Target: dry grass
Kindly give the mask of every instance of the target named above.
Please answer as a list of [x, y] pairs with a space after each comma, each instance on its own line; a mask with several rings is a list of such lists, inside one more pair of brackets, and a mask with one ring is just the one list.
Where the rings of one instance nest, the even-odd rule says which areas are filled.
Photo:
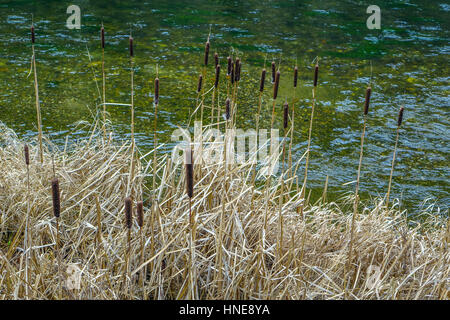
[[[448, 246], [450, 234], [448, 221], [436, 215], [423, 213], [419, 223], [408, 225], [405, 211], [399, 211], [397, 202], [393, 201], [391, 209], [386, 210], [382, 199], [374, 200], [368, 208], [361, 203], [362, 212], [356, 216], [351, 268], [346, 268], [352, 216], [351, 196], [340, 204], [306, 204], [301, 218], [296, 209], [302, 201], [301, 193], [285, 171], [283, 189], [280, 177], [271, 179], [272, 185], [257, 187], [253, 184], [250, 164], [230, 166], [227, 171], [223, 163], [203, 164], [200, 177], [199, 165], [194, 166], [195, 187], [192, 200], [193, 226], [189, 225], [189, 203], [186, 193], [183, 165], [175, 166], [162, 155], [158, 159], [157, 208], [146, 202], [154, 193], [145, 186], [151, 185], [153, 153], [141, 154], [138, 147], [134, 159], [133, 202], [144, 199], [144, 225], [142, 231], [145, 240], [141, 242], [137, 220], [133, 221], [129, 259], [129, 271], [126, 270], [127, 232], [125, 221], [124, 206], [132, 156], [130, 142], [103, 141], [103, 131], [95, 131], [89, 140], [54, 154], [55, 174], [59, 180], [61, 193], [60, 250], [63, 270], [60, 279], [56, 256], [56, 225], [52, 210], [51, 181], [53, 177], [52, 154], [44, 149], [44, 165], [40, 164], [37, 143], [30, 144], [30, 195], [27, 200], [27, 172], [23, 152], [23, 143], [3, 125], [0, 129], [0, 226], [1, 230], [0, 253], [0, 299], [57, 299], [61, 283], [63, 299], [174, 299], [178, 298], [227, 299], [449, 299], [449, 254]], [[30, 230], [32, 239], [27, 284], [25, 274], [26, 264], [23, 246], [28, 203], [30, 208]], [[82, 272], [80, 289], [68, 290], [65, 271], [70, 263], [76, 263]], [[371, 265], [381, 269], [381, 280], [373, 287], [366, 273]], [[279, 240], [279, 216], [283, 219], [283, 239]], [[276, 241], [282, 241], [279, 250]]]

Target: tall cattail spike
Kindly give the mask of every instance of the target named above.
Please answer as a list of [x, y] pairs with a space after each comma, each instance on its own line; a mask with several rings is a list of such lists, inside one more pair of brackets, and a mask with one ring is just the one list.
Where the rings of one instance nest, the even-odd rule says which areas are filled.
[[185, 151], [185, 157], [186, 177], [186, 191], [189, 198], [193, 198], [193, 188], [194, 184], [193, 181], [193, 160], [192, 149], [188, 147]]
[[264, 68], [261, 73], [260, 84], [260, 92], [263, 92], [264, 88], [264, 84], [266, 75], [266, 69]]
[[226, 107], [226, 120], [229, 120], [230, 118], [230, 100], [231, 99], [227, 98], [225, 103]]
[[105, 47], [105, 35], [104, 28], [102, 25], [101, 30], [101, 45], [104, 50]]
[[29, 148], [27, 144], [25, 144], [24, 149], [25, 162], [27, 166], [28, 166], [30, 162], [29, 159]]
[[201, 90], [202, 92], [202, 87], [203, 77], [201, 74], [198, 78], [197, 91], [198, 94]]
[[399, 111], [398, 118], [398, 127], [400, 127], [402, 123], [403, 117], [404, 107], [401, 107]]
[[53, 208], [53, 212], [55, 217], [58, 218], [60, 217], [60, 197], [59, 186], [59, 182], [57, 178], [54, 178], [51, 182], [52, 186], [52, 190]]
[[198, 80], [197, 93], [201, 93], [200, 92], [202, 88], [202, 83], [203, 77], [204, 76], [200, 75]]
[[318, 79], [318, 73], [319, 67], [317, 62], [315, 66], [314, 79], [314, 87], [317, 87]]
[[241, 63], [240, 59], [238, 58], [236, 58], [235, 65], [235, 81], [239, 81], [240, 79]]
[[280, 77], [280, 71], [277, 71], [276, 74], [274, 86], [273, 97], [274, 101], [277, 98], [279, 85]]
[[369, 110], [370, 99], [371, 95], [371, 87], [368, 87], [366, 90], [365, 100], [364, 109], [364, 115], [367, 115]]
[[143, 212], [143, 201], [138, 201], [136, 205], [137, 211], [137, 221], [140, 228], [142, 228], [144, 223]]
[[285, 102], [284, 107], [284, 112], [283, 125], [284, 129], [287, 129], [288, 125], [288, 119], [289, 109], [288, 104], [289, 103]]
[[294, 88], [297, 87], [298, 77], [298, 68], [299, 67], [295, 66], [294, 71]]
[[215, 85], [214, 83], [215, 88], [217, 88], [219, 83], [220, 71], [221, 68], [220, 65], [218, 65], [216, 66], [215, 81]]
[[35, 36], [34, 25], [32, 25], [31, 28], [31, 39], [33, 45], [35, 42]]
[[127, 229], [132, 227], [132, 201], [130, 197], [126, 197], [124, 200], [125, 208], [125, 219]]
[[232, 67], [232, 60], [230, 56], [228, 56], [227, 59], [227, 76], [230, 76], [231, 75]]
[[276, 79], [276, 68], [275, 61], [272, 61], [271, 67], [272, 75], [272, 81], [271, 79], [272, 84], [274, 84]]
[[131, 35], [129, 38], [129, 47], [130, 57], [133, 57], [134, 56], [133, 43], [133, 38]]
[[159, 103], [159, 79], [157, 76], [155, 79], [155, 104], [158, 105]]

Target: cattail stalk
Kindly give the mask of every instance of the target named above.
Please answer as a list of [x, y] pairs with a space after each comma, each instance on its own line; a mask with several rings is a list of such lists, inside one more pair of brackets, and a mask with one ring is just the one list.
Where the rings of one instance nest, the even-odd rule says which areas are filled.
[[105, 66], [104, 56], [105, 42], [105, 34], [103, 25], [102, 23], [101, 32], [101, 37], [102, 57], [102, 88], [103, 108], [103, 125], [104, 139], [106, 139], [106, 87]]
[[125, 287], [124, 290], [126, 292], [130, 290], [130, 286], [127, 285], [127, 274], [129, 280], [129, 263], [131, 244], [131, 239], [132, 217], [132, 201], [131, 197], [126, 197], [124, 200], [125, 221], [125, 225], [127, 229], [127, 248], [125, 254], [125, 262], [126, 260], [125, 268], [123, 276], [124, 280], [123, 283]]
[[[368, 113], [369, 109], [370, 99], [371, 93], [371, 89], [369, 86], [366, 90], [364, 109], [363, 122], [363, 127], [361, 137], [360, 150], [359, 165], [358, 163], [357, 177], [355, 189], [355, 193], [354, 208], [351, 222], [350, 239], [348, 255], [348, 260], [346, 266], [346, 270], [349, 270], [352, 259], [353, 251], [354, 233], [356, 216], [358, 212], [359, 196], [359, 192], [360, 176], [362, 164], [363, 154], [364, 142], [366, 127], [366, 117]], [[347, 278], [344, 280], [347, 281]], [[347, 290], [347, 288], [344, 289]]]
[[394, 149], [392, 162], [390, 176], [389, 180], [388, 189], [386, 197], [386, 209], [388, 209], [391, 186], [392, 182], [393, 174], [395, 162], [398, 143], [399, 137], [399, 132], [400, 128], [403, 118], [404, 107], [401, 107], [399, 111], [397, 123], [396, 133], [396, 137]]
[[190, 147], [185, 150], [185, 163], [186, 185], [186, 193], [189, 199], [189, 223], [191, 231], [189, 234], [189, 243], [190, 247], [189, 260], [188, 267], [189, 265], [189, 290], [190, 298], [193, 299], [196, 297], [195, 290], [195, 284], [196, 280], [194, 263], [195, 261], [195, 245], [196, 231], [195, 220], [192, 213], [192, 199], [194, 190], [193, 171], [193, 155], [192, 150]]
[[293, 93], [292, 108], [291, 127], [291, 131], [288, 156], [288, 165], [290, 172], [290, 177], [292, 177], [292, 150], [294, 127], [294, 123], [295, 111], [294, 113], [295, 108], [296, 92], [298, 81], [298, 68], [296, 65], [294, 68], [294, 76], [293, 87], [294, 85]]
[[31, 28], [32, 53], [32, 62], [34, 78], [35, 96], [35, 100], [37, 116], [38, 137], [40, 152], [40, 158], [41, 166], [43, 163], [43, 153], [42, 130], [42, 124], [40, 107], [39, 94], [38, 83], [36, 67], [35, 50], [34, 46], [35, 42], [35, 36], [34, 25], [32, 25]]
[[280, 79], [280, 72], [279, 69], [276, 73], [275, 80], [273, 88], [273, 105], [272, 114], [271, 127], [273, 128], [275, 117], [275, 107], [276, 101], [278, 94], [279, 85]]
[[288, 115], [289, 111], [287, 102], [284, 103], [283, 110], [283, 127], [284, 131], [283, 148], [283, 162], [281, 176], [281, 189], [279, 199], [279, 228], [278, 251], [278, 257], [280, 260], [283, 256], [282, 248], [283, 240], [283, 218], [282, 211], [284, 196], [284, 180], [285, 152], [286, 140], [287, 136], [288, 120]]
[[58, 264], [58, 271], [60, 279], [59, 280], [59, 299], [63, 298], [62, 297], [61, 272], [61, 259], [59, 247], [59, 226], [60, 210], [61, 212], [60, 205], [60, 199], [59, 182], [57, 178], [55, 178], [51, 181], [52, 189], [52, 190], [53, 213], [56, 219], [56, 247], [55, 245]]
[[159, 82], [158, 67], [157, 68], [157, 75], [154, 82], [155, 89], [154, 110], [154, 140], [153, 161], [153, 200], [155, 212], [157, 209], [157, 195], [156, 183], [157, 161], [157, 114], [159, 102], [159, 92], [160, 86]]
[[130, 70], [131, 94], [131, 158], [129, 178], [127, 186], [127, 194], [132, 194], [132, 186], [134, 179], [135, 163], [134, 159], [135, 153], [135, 149], [134, 126], [134, 62], [133, 39], [131, 35], [129, 37], [129, 46], [130, 62], [130, 66], [131, 72]]
[[[214, 119], [214, 113], [216, 94], [218, 89], [219, 83], [220, 73], [220, 69], [221, 69], [220, 65], [217, 65], [216, 68], [215, 72], [215, 76], [213, 92], [212, 98], [211, 115], [211, 123], [213, 123]], [[218, 111], [220, 114], [220, 109]]]
[[25, 282], [26, 280], [25, 293], [26, 299], [30, 298], [29, 297], [29, 286], [31, 290], [31, 288], [29, 284], [29, 280], [28, 276], [29, 266], [30, 250], [32, 247], [32, 236], [30, 232], [30, 186], [29, 163], [30, 165], [29, 156], [29, 148], [27, 144], [25, 144], [24, 149], [24, 153], [25, 161], [27, 169], [27, 211], [26, 224], [24, 242], [24, 249], [26, 253], [25, 256]]
[[[142, 265], [144, 261], [144, 236], [142, 231], [144, 223], [144, 218], [143, 201], [139, 201], [136, 203], [137, 219], [138, 224], [139, 228], [140, 244], [141, 249], [140, 256], [140, 264]], [[145, 268], [143, 268], [140, 274], [140, 280], [139, 280], [142, 287], [143, 287], [145, 272]]]
[[309, 162], [312, 132], [314, 113], [316, 98], [316, 89], [318, 82], [318, 71], [319, 67], [318, 65], [318, 61], [317, 61], [315, 66], [314, 79], [314, 84], [312, 93], [313, 97], [311, 115], [308, 136], [308, 142], [306, 160], [305, 167], [305, 171], [301, 197], [303, 201], [300, 207], [300, 212], [302, 219], [303, 217], [303, 211], [305, 204], [305, 195], [307, 179]]

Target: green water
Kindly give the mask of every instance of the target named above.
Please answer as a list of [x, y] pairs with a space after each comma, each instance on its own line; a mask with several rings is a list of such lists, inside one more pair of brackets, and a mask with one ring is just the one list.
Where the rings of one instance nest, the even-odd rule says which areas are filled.
[[[150, 147], [152, 143], [153, 99], [153, 81], [158, 63], [161, 91], [158, 131], [163, 142], [170, 142], [170, 133], [179, 125], [185, 125], [188, 113], [195, 102], [196, 80], [201, 69], [204, 44], [211, 25], [211, 53], [218, 52], [224, 67], [226, 56], [235, 50], [244, 62], [239, 95], [238, 126], [242, 128], [254, 127], [259, 76], [264, 60], [281, 62], [281, 80], [276, 126], [282, 126], [281, 105], [285, 99], [292, 102], [292, 69], [297, 60], [300, 76], [296, 106], [295, 159], [305, 152], [311, 106], [311, 94], [314, 57], [320, 56], [320, 73], [313, 135], [309, 184], [318, 195], [328, 174], [330, 196], [335, 197], [354, 190], [354, 184], [345, 184], [356, 179], [365, 89], [372, 75], [372, 102], [367, 124], [366, 145], [362, 170], [361, 187], [363, 200], [386, 193], [394, 142], [397, 112], [401, 105], [405, 106], [404, 124], [401, 130], [392, 196], [400, 198], [405, 208], [419, 209], [423, 200], [429, 198], [445, 211], [449, 208], [449, 51], [450, 5], [443, 1], [375, 1], [381, 9], [381, 30], [368, 30], [366, 25], [368, 1], [128, 1], [2, 1], [0, 5], [0, 120], [26, 140], [36, 136], [33, 77], [29, 75], [31, 50], [29, 30], [33, 13], [36, 32], [36, 54], [44, 132], [62, 145], [67, 135], [70, 142], [87, 136], [84, 128], [76, 124], [81, 120], [91, 121], [100, 101], [96, 81], [101, 88], [101, 53], [98, 30], [103, 21], [106, 31], [107, 100], [111, 102], [130, 103], [130, 71], [128, 53], [128, 36], [131, 28], [135, 43], [135, 96], [137, 141], [141, 147]], [[110, 118], [119, 137], [129, 137], [129, 107], [108, 107]], [[81, 10], [81, 30], [69, 30], [66, 26], [66, 7], [71, 4], [79, 5]], [[262, 128], [270, 128], [271, 87], [267, 81]], [[208, 71], [212, 77], [214, 67], [211, 62]], [[87, 46], [92, 57], [91, 64], [87, 54]], [[219, 96], [223, 103], [225, 96], [222, 90]], [[208, 78], [208, 86], [212, 86], [212, 79]]]

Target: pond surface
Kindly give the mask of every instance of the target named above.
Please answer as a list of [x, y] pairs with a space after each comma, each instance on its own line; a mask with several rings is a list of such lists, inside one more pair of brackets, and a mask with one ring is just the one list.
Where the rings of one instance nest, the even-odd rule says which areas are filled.
[[[98, 30], [103, 21], [106, 32], [107, 101], [111, 102], [130, 103], [130, 69], [128, 53], [128, 35], [132, 29], [135, 45], [135, 87], [136, 127], [138, 144], [146, 149], [152, 146], [153, 96], [153, 82], [158, 64], [161, 87], [159, 126], [161, 141], [170, 143], [170, 134], [179, 125], [186, 125], [188, 114], [196, 99], [196, 81], [201, 68], [205, 41], [211, 28], [211, 53], [218, 52], [223, 66], [227, 55], [233, 52], [244, 60], [239, 94], [238, 127], [254, 128], [260, 71], [266, 61], [267, 69], [273, 59], [281, 63], [281, 79], [276, 126], [282, 126], [281, 105], [286, 99], [291, 103], [293, 98], [292, 71], [297, 60], [299, 70], [299, 86], [296, 92], [295, 158], [299, 158], [306, 149], [309, 122], [314, 58], [320, 56], [320, 74], [313, 134], [309, 186], [313, 187], [313, 196], [319, 194], [328, 175], [330, 197], [336, 197], [354, 190], [354, 184], [346, 184], [356, 179], [365, 90], [370, 80], [372, 84], [372, 101], [367, 123], [367, 132], [361, 182], [362, 199], [386, 194], [393, 150], [398, 109], [404, 104], [405, 114], [400, 136], [392, 196], [400, 198], [404, 207], [416, 211], [428, 197], [444, 210], [448, 210], [449, 197], [450, 123], [449, 44], [450, 5], [444, 1], [375, 1], [381, 9], [381, 30], [369, 30], [366, 26], [368, 3], [359, 1], [123, 1], [72, 1], [81, 8], [81, 30], [70, 30], [66, 26], [68, 3], [59, 1], [2, 0], [0, 4], [0, 120], [26, 140], [36, 136], [33, 76], [29, 76], [31, 51], [29, 30], [33, 13], [36, 32], [36, 53], [44, 133], [62, 145], [67, 135], [70, 142], [87, 136], [84, 128], [76, 124], [81, 120], [92, 121], [100, 100], [96, 80], [101, 91], [101, 53]], [[129, 137], [129, 107], [107, 107], [116, 132], [123, 138]], [[271, 85], [267, 82], [263, 109], [268, 113], [271, 107]], [[207, 85], [212, 86], [213, 64], [209, 64]], [[266, 114], [260, 127], [270, 128], [270, 117]], [[223, 103], [226, 94], [220, 91], [219, 98]]]

